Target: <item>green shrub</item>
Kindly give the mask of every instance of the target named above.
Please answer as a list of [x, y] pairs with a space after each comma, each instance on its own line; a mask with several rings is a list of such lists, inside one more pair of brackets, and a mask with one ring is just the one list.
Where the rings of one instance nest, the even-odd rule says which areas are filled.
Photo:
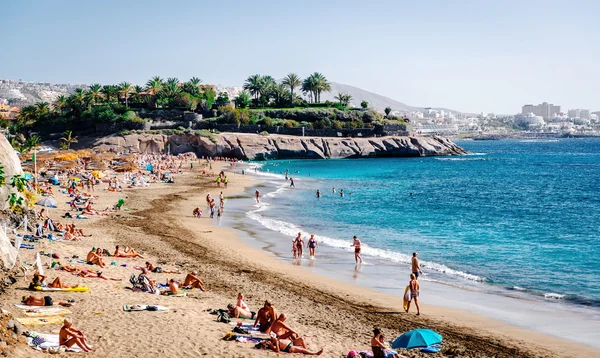
[[130, 134], [130, 131], [128, 130], [123, 130], [119, 133], [121, 136], [125, 136]]
[[343, 127], [341, 122], [337, 120], [333, 120], [335, 121], [332, 121], [332, 126], [331, 126], [332, 128], [337, 130], [341, 130]]
[[293, 120], [287, 120], [283, 122], [283, 126], [286, 128], [295, 128], [299, 127], [299, 123], [297, 121]]
[[269, 136], [269, 133], [267, 131], [263, 131], [259, 133], [261, 136]]
[[313, 126], [316, 129], [320, 129], [331, 128], [332, 124], [331, 120], [327, 119], [329, 118], [323, 118], [325, 119], [321, 119], [315, 122]]

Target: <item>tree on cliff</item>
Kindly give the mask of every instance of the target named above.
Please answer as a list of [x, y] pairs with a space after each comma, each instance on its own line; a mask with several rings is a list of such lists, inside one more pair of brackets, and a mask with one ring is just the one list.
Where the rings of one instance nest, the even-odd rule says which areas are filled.
[[348, 106], [349, 102], [352, 100], [352, 96], [349, 94], [347, 94], [340, 92], [333, 98], [339, 101], [340, 105], [344, 106]]
[[320, 103], [320, 96], [322, 92], [327, 92], [331, 90], [331, 85], [324, 75], [320, 73], [316, 72], [307, 77], [303, 82], [302, 87], [302, 91], [309, 94], [311, 99], [313, 103]]
[[252, 101], [251, 100], [251, 95], [245, 90], [244, 90], [234, 99], [234, 103], [237, 109], [238, 108], [246, 108], [250, 106]]
[[64, 143], [65, 148], [63, 149], [70, 149], [70, 145], [73, 143], [77, 143], [78, 142], [77, 138], [72, 136], [72, 134], [73, 134], [71, 130], [68, 130], [64, 132], [64, 134], [65, 136], [60, 138], [60, 140], [63, 144]]
[[384, 111], [385, 111], [386, 116], [389, 116], [390, 112], [391, 114], [392, 109], [390, 107], [386, 107]]
[[147, 81], [146, 86], [146, 90], [152, 95], [157, 95], [162, 88], [164, 82], [163, 81], [161, 77], [157, 76], [154, 77]]
[[110, 103], [112, 97], [117, 97], [118, 93], [118, 89], [113, 85], [104, 85], [101, 91], [103, 94], [107, 103]]
[[184, 83], [183, 86], [183, 91], [188, 93], [193, 96], [197, 96], [201, 91], [201, 86], [202, 80], [196, 77], [192, 77], [189, 81]]
[[98, 104], [102, 98], [102, 86], [97, 83], [93, 83], [95, 84], [91, 84], [88, 91], [88, 95], [90, 98], [91, 103], [96, 104]]
[[293, 101], [294, 97], [294, 90], [295, 88], [299, 88], [302, 84], [302, 80], [301, 79], [297, 74], [293, 73], [290, 73], [283, 79], [282, 84], [290, 88], [290, 106], [293, 107], [294, 105]]
[[128, 107], [128, 99], [131, 92], [133, 88], [132, 84], [128, 82], [123, 82], [118, 85], [119, 89], [119, 93], [121, 97], [125, 100], [125, 106]]
[[361, 103], [361, 107], [365, 109], [367, 109], [369, 105], [370, 104], [366, 101], [364, 99]]
[[260, 96], [263, 85], [263, 79], [261, 75], [257, 74], [256, 74], [247, 78], [243, 86], [244, 90], [247, 90], [255, 99], [258, 103], [259, 96]]

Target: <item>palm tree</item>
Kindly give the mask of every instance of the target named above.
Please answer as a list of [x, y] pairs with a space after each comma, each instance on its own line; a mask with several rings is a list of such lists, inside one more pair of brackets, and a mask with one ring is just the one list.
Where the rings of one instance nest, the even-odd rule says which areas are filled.
[[263, 79], [261, 75], [257, 74], [256, 74], [249, 77], [248, 78], [242, 87], [246, 90], [258, 101], [261, 92]]
[[37, 149], [37, 147], [41, 142], [41, 140], [39, 136], [35, 135], [27, 139], [25, 144], [26, 150], [27, 151], [29, 151], [31, 149]]
[[181, 92], [181, 88], [179, 85], [179, 80], [176, 78], [168, 78], [166, 82], [162, 86], [161, 91], [160, 89], [159, 95], [164, 98], [171, 100], [175, 99], [177, 95]]
[[152, 78], [146, 83], [146, 90], [150, 92], [151, 94], [155, 96], [161, 90], [164, 83], [162, 79], [158, 76], [156, 76]]
[[293, 107], [294, 89], [300, 87], [302, 84], [301, 78], [296, 74], [294, 73], [290, 73], [283, 79], [282, 83], [290, 89], [290, 101], [291, 107]]
[[281, 83], [282, 84], [276, 84], [272, 87], [271, 91], [271, 95], [273, 96], [275, 103], [275, 105], [279, 106], [283, 106], [288, 98], [290, 97], [290, 91], [287, 90], [287, 86], [285, 84]]
[[60, 140], [66, 144], [66, 148], [67, 150], [70, 149], [71, 142], [72, 143], [76, 143], [78, 142], [77, 138], [72, 136], [72, 131], [70, 130], [68, 130], [64, 132], [65, 137], [61, 137]]
[[49, 113], [50, 109], [50, 107], [48, 103], [46, 102], [38, 102], [36, 103], [37, 111], [37, 116], [40, 117], [41, 117]]
[[334, 97], [334, 99], [338, 100], [341, 105], [343, 106], [347, 106], [351, 100], [352, 98], [353, 97], [349, 94], [347, 94], [340, 92], [338, 92], [337, 96]]
[[131, 98], [133, 103], [139, 103], [143, 102], [143, 96], [145, 96], [141, 93], [145, 91], [144, 90], [142, 86], [136, 85], [133, 88]]
[[189, 81], [184, 83], [183, 86], [183, 91], [189, 93], [189, 94], [194, 96], [200, 94], [201, 90], [200, 83], [201, 85], [202, 80], [196, 77], [192, 77]]
[[313, 104], [317, 99], [316, 90], [318, 86], [318, 82], [316, 76], [315, 78], [314, 74], [309, 76], [303, 81], [302, 86], [301, 88], [304, 93], [309, 95], [310, 99]]
[[107, 103], [109, 103], [111, 100], [112, 95], [114, 94], [112, 85], [104, 85], [100, 90], [101, 92], [104, 96]]
[[102, 86], [97, 83], [93, 83], [95, 84], [91, 84], [88, 91], [89, 97], [91, 101], [94, 105], [99, 103], [98, 102], [102, 99]]
[[67, 97], [63, 95], [59, 95], [53, 104], [53, 108], [57, 111], [58, 111], [62, 114], [67, 105]]
[[119, 90], [118, 88], [119, 93], [125, 100], [125, 106], [128, 107], [128, 99], [129, 95], [131, 92], [133, 87], [131, 83], [125, 82], [123, 82], [118, 85]]
[[251, 105], [251, 97], [250, 93], [245, 90], [244, 90], [236, 97], [235, 97], [234, 101], [236, 108], [245, 108]]
[[26, 124], [34, 122], [37, 118], [38, 108], [34, 105], [29, 105], [22, 108], [17, 116], [17, 120], [21, 123]]
[[320, 103], [321, 97], [320, 98], [321, 92], [326, 92], [331, 91], [331, 85], [324, 75], [320, 74], [322, 73], [315, 72], [312, 76], [314, 76], [317, 84], [315, 90], [317, 103]]

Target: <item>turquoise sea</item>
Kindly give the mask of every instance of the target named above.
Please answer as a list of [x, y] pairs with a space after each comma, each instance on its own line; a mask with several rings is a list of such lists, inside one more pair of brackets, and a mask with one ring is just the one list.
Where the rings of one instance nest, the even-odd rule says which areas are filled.
[[[249, 173], [261, 178], [263, 182], [259, 187], [264, 196], [260, 205], [248, 199], [239, 213], [245, 220], [244, 229], [266, 245], [262, 245], [283, 259], [291, 261], [291, 240], [299, 230], [305, 235], [315, 234], [321, 245], [314, 263], [306, 258], [298, 265], [321, 267], [326, 274], [353, 270], [354, 261], [350, 245], [352, 236], [356, 235], [363, 241], [365, 266], [355, 267], [354, 278], [365, 272], [372, 275], [362, 283], [378, 281], [373, 288], [400, 287], [408, 281], [410, 256], [414, 251], [419, 252], [426, 281], [488, 294], [589, 309], [597, 320], [600, 303], [600, 139], [557, 139], [551, 140], [461, 141], [456, 143], [473, 154], [457, 157], [450, 157], [272, 161], [254, 164], [262, 166], [262, 172], [249, 169]], [[297, 187], [291, 190], [283, 175], [287, 168]], [[315, 196], [317, 188], [323, 193], [320, 199]], [[338, 193], [344, 189], [344, 198]]]

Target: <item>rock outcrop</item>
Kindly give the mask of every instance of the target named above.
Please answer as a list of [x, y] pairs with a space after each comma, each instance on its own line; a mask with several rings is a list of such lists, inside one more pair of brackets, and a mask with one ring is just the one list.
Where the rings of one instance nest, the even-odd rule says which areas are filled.
[[168, 149], [175, 154], [190, 152], [194, 152], [199, 156], [222, 156], [253, 160], [278, 159], [316, 159], [339, 158], [388, 157], [408, 157], [454, 155], [460, 155], [468, 153], [446, 138], [436, 136], [430, 137], [391, 137], [357, 138], [306, 137], [275, 135], [263, 136], [255, 134], [223, 133], [205, 137], [194, 135], [132, 134], [124, 136], [112, 136], [101, 138], [95, 141], [92, 146], [97, 148], [119, 150], [126, 149], [136, 152], [149, 152], [158, 153]]
[[0, 187], [0, 211], [8, 207], [7, 199], [13, 189], [9, 185], [12, 176], [17, 175], [22, 175], [23, 173], [20, 160], [15, 151], [3, 134], [0, 134], [0, 164], [3, 168], [4, 174], [5, 184]]

